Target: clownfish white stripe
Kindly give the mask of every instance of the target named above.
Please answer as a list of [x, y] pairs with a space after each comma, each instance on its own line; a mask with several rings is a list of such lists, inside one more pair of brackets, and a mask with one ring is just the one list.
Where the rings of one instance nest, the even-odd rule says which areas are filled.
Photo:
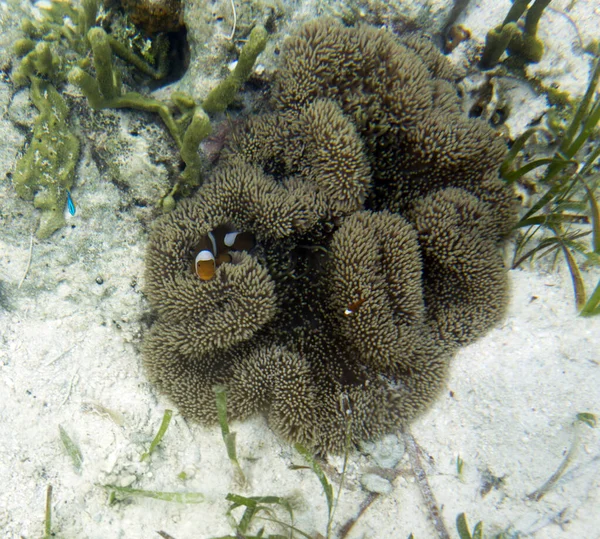
[[225, 234], [224, 240], [224, 244], [228, 247], [232, 247], [234, 244], [239, 232], [235, 231], [237, 232], [232, 232]]
[[349, 305], [347, 307], [344, 311], [344, 316], [349, 316], [355, 314], [364, 302], [365, 300], [366, 299], [361, 296], [358, 297], [360, 298]]
[[217, 253], [217, 246], [215, 238], [212, 232], [210, 230], [207, 234], [211, 242], [213, 250], [212, 251], [213, 255]]

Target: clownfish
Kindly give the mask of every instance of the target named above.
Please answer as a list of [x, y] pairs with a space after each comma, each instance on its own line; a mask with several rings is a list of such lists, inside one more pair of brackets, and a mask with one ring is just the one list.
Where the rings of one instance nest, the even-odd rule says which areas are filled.
[[216, 269], [216, 265], [215, 258], [212, 252], [208, 250], [201, 250], [197, 255], [195, 259], [195, 269], [196, 273], [201, 280], [206, 281], [212, 279], [215, 273]]
[[213, 231], [209, 231], [197, 247], [199, 250], [195, 258], [194, 265], [194, 269], [197, 275], [201, 280], [206, 281], [211, 280], [214, 276], [217, 268], [224, 263], [229, 263], [233, 260], [229, 251], [251, 250], [254, 246], [254, 237], [251, 233], [232, 231], [228, 227], [218, 227]]
[[233, 231], [225, 234], [223, 238], [223, 242], [226, 247], [230, 249], [235, 251], [244, 250], [248, 251], [254, 247], [254, 237], [251, 233], [245, 232], [241, 232]]
[[366, 299], [361, 296], [359, 299], [355, 301], [348, 305], [344, 311], [344, 316], [349, 316], [355, 314], [364, 302], [365, 300]]
[[232, 258], [231, 254], [227, 253], [221, 253], [219, 254], [218, 254], [215, 260], [216, 264], [217, 267], [224, 263], [228, 263], [232, 262]]

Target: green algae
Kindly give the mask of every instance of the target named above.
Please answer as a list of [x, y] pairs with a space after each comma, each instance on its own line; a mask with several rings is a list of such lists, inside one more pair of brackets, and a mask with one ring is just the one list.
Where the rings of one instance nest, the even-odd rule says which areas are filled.
[[[202, 177], [202, 160], [198, 150], [200, 142], [211, 133], [211, 122], [207, 113], [222, 112], [232, 103], [242, 85], [251, 74], [258, 55], [264, 50], [268, 37], [265, 28], [257, 25], [252, 31], [233, 72], [210, 93], [204, 103], [198, 104], [189, 96], [174, 91], [169, 104], [136, 92], [123, 92], [120, 72], [113, 66], [113, 55], [120, 57], [130, 66], [155, 79], [166, 76], [166, 50], [164, 46], [157, 47], [158, 64], [152, 66], [96, 24], [98, 5], [96, 0], [84, 0], [81, 7], [76, 7], [67, 2], [52, 1], [45, 9], [42, 21], [23, 19], [21, 26], [25, 36], [14, 44], [15, 53], [22, 58], [13, 74], [13, 81], [16, 87], [31, 85], [31, 97], [41, 114], [35, 122], [32, 143], [17, 166], [14, 182], [18, 196], [34, 201], [34, 206], [43, 211], [37, 234], [39, 238], [45, 238], [66, 224], [63, 213], [73, 181], [73, 175], [79, 154], [79, 141], [67, 125], [68, 109], [58, 90], [66, 80], [79, 87], [93, 109], [126, 108], [155, 113], [160, 116], [180, 151], [180, 155], [186, 166], [173, 188], [158, 203], [167, 212], [175, 206], [174, 195], [189, 196], [194, 188], [200, 185]], [[88, 73], [90, 51], [95, 77]]]
[[[544, 51], [544, 45], [537, 35], [538, 26], [541, 15], [551, 0], [534, 0], [533, 4], [529, 7], [531, 0], [515, 0], [502, 24], [489, 31], [486, 37], [486, 42], [480, 63], [481, 69], [489, 69], [495, 66], [505, 50], [512, 56], [519, 58], [522, 62], [531, 63], [538, 63], [542, 58]], [[517, 24], [518, 20], [525, 13], [525, 20], [522, 30]]]
[[173, 189], [159, 202], [164, 211], [169, 211], [175, 207], [174, 194], [188, 196], [194, 187], [200, 186], [202, 163], [198, 150], [200, 142], [208, 136], [212, 130], [210, 119], [207, 113], [223, 112], [234, 100], [242, 85], [250, 77], [258, 55], [264, 50], [268, 37], [265, 27], [257, 26], [252, 31], [247, 42], [242, 49], [237, 65], [230, 75], [212, 90], [202, 104], [197, 104], [191, 96], [180, 92], [174, 92], [171, 97], [172, 104], [179, 114], [175, 115], [167, 103], [145, 96], [137, 92], [122, 92], [121, 81], [118, 71], [114, 67], [112, 59], [114, 48], [110, 37], [101, 27], [92, 27], [88, 32], [87, 38], [91, 46], [96, 77], [92, 76], [80, 67], [75, 67], [69, 72], [68, 79], [84, 93], [92, 108], [99, 110], [106, 108], [130, 108], [159, 114], [177, 145], [186, 167]]
[[203, 109], [208, 113], [223, 112], [231, 103], [237, 94], [243, 83], [248, 79], [251, 74], [258, 55], [264, 50], [268, 40], [268, 35], [266, 29], [261, 26], [257, 26], [252, 30], [247, 41], [242, 50], [236, 66], [229, 76], [210, 92], [202, 105]]
[[67, 191], [72, 187], [75, 168], [79, 157], [80, 145], [78, 138], [70, 129], [67, 122], [69, 110], [64, 100], [52, 84], [32, 76], [30, 94], [33, 102], [40, 112], [35, 121], [32, 140], [27, 150], [17, 165], [13, 180], [15, 190], [20, 197], [34, 202], [34, 206], [41, 210], [41, 219], [36, 234], [39, 239], [46, 238], [65, 225], [64, 210], [67, 203]]

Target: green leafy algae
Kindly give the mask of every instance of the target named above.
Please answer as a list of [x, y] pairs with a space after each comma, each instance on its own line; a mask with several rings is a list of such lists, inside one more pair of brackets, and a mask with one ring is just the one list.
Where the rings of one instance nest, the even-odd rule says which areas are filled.
[[36, 234], [39, 239], [47, 238], [54, 232], [65, 225], [64, 211], [67, 201], [67, 191], [72, 187], [75, 168], [79, 157], [80, 144], [78, 139], [68, 126], [67, 121], [69, 110], [63, 99], [51, 83], [32, 76], [30, 96], [33, 102], [40, 112], [35, 121], [32, 140], [26, 152], [17, 165], [13, 181], [16, 192], [22, 198], [33, 201], [35, 207], [41, 210], [41, 219]]
[[[199, 143], [211, 133], [211, 124], [207, 113], [222, 112], [229, 106], [252, 71], [257, 56], [264, 50], [268, 37], [265, 28], [257, 25], [252, 31], [233, 72], [211, 92], [204, 103], [198, 104], [189, 96], [176, 92], [171, 96], [171, 103], [166, 103], [140, 93], [123, 91], [120, 72], [113, 66], [113, 54], [152, 78], [159, 79], [166, 75], [166, 50], [164, 42], [157, 45], [158, 65], [152, 66], [96, 24], [98, 0], [84, 0], [79, 8], [70, 3], [53, 0], [43, 11], [43, 21], [22, 20], [22, 29], [26, 37], [15, 42], [14, 51], [23, 58], [12, 76], [15, 86], [31, 85], [31, 97], [41, 114], [35, 123], [32, 143], [17, 167], [14, 183], [19, 196], [34, 201], [35, 207], [42, 210], [41, 222], [37, 232], [38, 238], [46, 238], [65, 224], [63, 213], [79, 153], [79, 142], [66, 123], [68, 109], [56, 88], [67, 80], [80, 88], [94, 109], [127, 108], [156, 113], [160, 116], [176, 143], [186, 167], [172, 189], [159, 203], [166, 212], [175, 206], [174, 195], [187, 196], [201, 183], [202, 161], [198, 151]], [[89, 54], [91, 49], [95, 77], [86, 71], [90, 66]]]

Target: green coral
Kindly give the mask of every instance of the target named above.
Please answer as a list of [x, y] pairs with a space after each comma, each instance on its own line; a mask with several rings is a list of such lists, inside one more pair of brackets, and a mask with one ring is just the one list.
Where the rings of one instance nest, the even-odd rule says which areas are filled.
[[73, 182], [73, 176], [79, 155], [80, 144], [78, 139], [68, 126], [67, 121], [69, 110], [64, 101], [53, 85], [36, 77], [31, 78], [31, 98], [40, 112], [35, 121], [32, 142], [17, 166], [13, 181], [17, 194], [23, 198], [34, 201], [34, 206], [41, 210], [41, 220], [36, 233], [38, 238], [46, 238], [65, 224], [64, 209], [67, 202], [67, 190], [70, 190]]
[[[531, 0], [515, 0], [502, 24], [489, 31], [486, 37], [486, 45], [480, 61], [480, 68], [489, 69], [495, 66], [505, 50], [511, 55], [521, 58], [524, 62], [533, 63], [539, 62], [543, 56], [544, 48], [543, 42], [537, 36], [537, 29], [543, 10], [547, 7], [551, 0], [535, 0], [532, 6], [528, 9]], [[516, 23], [527, 9], [524, 25], [522, 29]]]

